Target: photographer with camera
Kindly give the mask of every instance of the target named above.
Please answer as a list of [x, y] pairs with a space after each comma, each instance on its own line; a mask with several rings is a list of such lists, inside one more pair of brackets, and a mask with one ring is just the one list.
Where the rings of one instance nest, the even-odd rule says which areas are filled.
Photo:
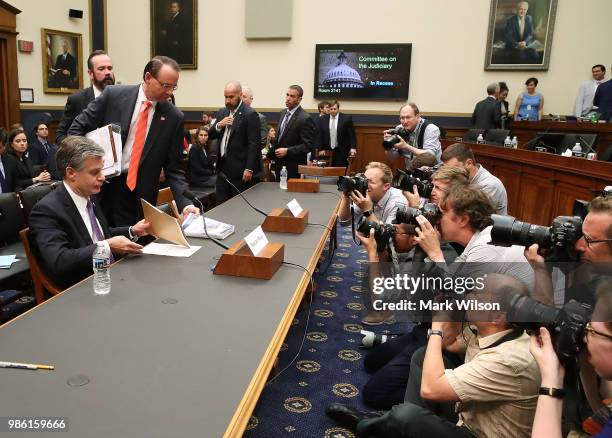
[[478, 164], [470, 147], [461, 143], [456, 143], [447, 147], [442, 154], [441, 159], [445, 166], [461, 167], [468, 172], [470, 183], [480, 187], [491, 199], [497, 214], [506, 215], [508, 202], [506, 190], [502, 182], [488, 171], [480, 164]]
[[[343, 191], [338, 215], [341, 226], [349, 226], [353, 217], [355, 226], [363, 216], [374, 222], [390, 224], [394, 221], [398, 205], [406, 205], [407, 201], [400, 190], [391, 187], [393, 176], [391, 169], [386, 164], [378, 162], [369, 162], [364, 174], [358, 174], [353, 177], [341, 177], [338, 183], [339, 190]], [[351, 214], [351, 204], [353, 204], [354, 214]]]
[[[530, 347], [530, 351], [538, 364], [542, 379], [532, 433], [532, 437], [542, 437], [553, 438], [562, 437], [562, 421], [565, 369], [556, 352], [551, 338], [551, 334], [547, 328], [541, 327], [538, 333], [532, 334]], [[588, 360], [599, 377], [608, 384], [612, 379], [612, 283], [609, 278], [599, 284], [596, 303], [591, 322], [586, 324], [584, 331], [584, 340], [588, 353]], [[612, 406], [608, 403], [588, 420], [589, 432], [599, 438], [612, 437], [612, 416], [610, 416]]]
[[[465, 319], [471, 322], [470, 332], [462, 329], [462, 323], [445, 315], [435, 315], [428, 336], [426, 347], [417, 351], [414, 356], [404, 402], [395, 406], [382, 416], [372, 413], [359, 412], [339, 403], [334, 403], [326, 408], [326, 414], [340, 424], [353, 430], [361, 437], [476, 437], [480, 438], [505, 437], [530, 437], [540, 378], [535, 361], [528, 353], [529, 337], [523, 330], [515, 328], [507, 322], [505, 312], [501, 309], [488, 311], [468, 310], [465, 314]], [[506, 275], [492, 274], [485, 279], [483, 290], [468, 294], [467, 298], [483, 305], [502, 302], [507, 294], [526, 294], [527, 290], [522, 282]], [[444, 350], [454, 344], [456, 339], [466, 341], [465, 363], [454, 368], [448, 366], [444, 356]], [[438, 413], [441, 407], [456, 402], [456, 411], [459, 415], [459, 421], [455, 422]]]
[[451, 184], [458, 183], [468, 184], [468, 180], [469, 176], [466, 170], [458, 167], [442, 166], [433, 172], [429, 178], [429, 181], [423, 182], [418, 182], [410, 187], [410, 180], [398, 185], [407, 200], [410, 207], [419, 208], [423, 202], [423, 198], [427, 199], [431, 202], [439, 205], [447, 189]]
[[383, 146], [389, 162], [393, 162], [400, 155], [404, 157], [406, 170], [411, 168], [411, 162], [414, 157], [424, 153], [430, 153], [434, 155], [439, 162], [441, 156], [440, 129], [433, 123], [420, 116], [419, 109], [415, 103], [411, 102], [402, 106], [399, 111], [400, 123], [396, 128], [383, 131]]

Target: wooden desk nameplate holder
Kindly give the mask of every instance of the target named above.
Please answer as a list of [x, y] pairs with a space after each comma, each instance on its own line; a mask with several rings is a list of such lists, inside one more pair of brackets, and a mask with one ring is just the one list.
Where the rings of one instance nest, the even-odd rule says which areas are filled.
[[284, 261], [284, 244], [277, 242], [270, 242], [255, 256], [245, 241], [241, 240], [233, 245], [222, 254], [213, 271], [217, 275], [224, 275], [253, 278], [268, 280], [272, 278]]
[[318, 193], [319, 191], [320, 181], [317, 179], [308, 179], [292, 178], [288, 180], [288, 185], [287, 190], [290, 192], [313, 193]]
[[264, 231], [269, 232], [274, 232], [298, 234], [303, 233], [308, 223], [308, 210], [304, 209], [295, 217], [288, 208], [275, 208], [269, 213], [261, 226]]

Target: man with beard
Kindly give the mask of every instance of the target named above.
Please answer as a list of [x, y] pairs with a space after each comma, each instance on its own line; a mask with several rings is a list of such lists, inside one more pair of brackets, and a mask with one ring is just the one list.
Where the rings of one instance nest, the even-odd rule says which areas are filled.
[[87, 106], [90, 102], [99, 96], [107, 85], [113, 85], [115, 82], [112, 60], [104, 50], [96, 50], [90, 54], [87, 61], [88, 74], [93, 86], [84, 89], [68, 97], [63, 114], [57, 129], [56, 136], [56, 144], [59, 145], [63, 139], [67, 136], [67, 132], [73, 121]]

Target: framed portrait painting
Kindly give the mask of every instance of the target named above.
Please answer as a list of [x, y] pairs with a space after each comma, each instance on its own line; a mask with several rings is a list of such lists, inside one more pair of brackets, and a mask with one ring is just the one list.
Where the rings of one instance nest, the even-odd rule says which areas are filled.
[[526, 1], [512, 0], [491, 0], [491, 4], [486, 51], [485, 70], [548, 70], [551, 49], [557, 4], [557, 0], [530, 0]]
[[74, 33], [48, 29], [43, 28], [41, 31], [42, 35], [41, 49], [42, 55], [42, 66], [43, 88], [44, 93], [50, 93], [71, 94], [83, 88], [83, 80], [82, 35]]
[[172, 58], [177, 61], [182, 69], [197, 69], [197, 0], [151, 0], [151, 56], [164, 55]]

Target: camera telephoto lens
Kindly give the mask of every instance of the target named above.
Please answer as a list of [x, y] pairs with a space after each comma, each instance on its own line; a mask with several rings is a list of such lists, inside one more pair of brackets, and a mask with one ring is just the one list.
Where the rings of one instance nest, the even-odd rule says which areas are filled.
[[520, 221], [513, 217], [494, 214], [491, 217], [493, 221], [493, 226], [491, 232], [491, 236], [492, 244], [499, 246], [510, 247], [508, 246], [516, 245], [528, 247], [535, 243], [541, 248], [549, 248], [551, 245], [551, 236], [550, 227], [536, 225]]
[[397, 204], [397, 210], [395, 218], [393, 222], [395, 224], [408, 224], [416, 226], [419, 225], [415, 217], [422, 215], [430, 222], [433, 227], [436, 227], [442, 215], [441, 211], [437, 205], [433, 203], [426, 203], [419, 209], [401, 204]]

